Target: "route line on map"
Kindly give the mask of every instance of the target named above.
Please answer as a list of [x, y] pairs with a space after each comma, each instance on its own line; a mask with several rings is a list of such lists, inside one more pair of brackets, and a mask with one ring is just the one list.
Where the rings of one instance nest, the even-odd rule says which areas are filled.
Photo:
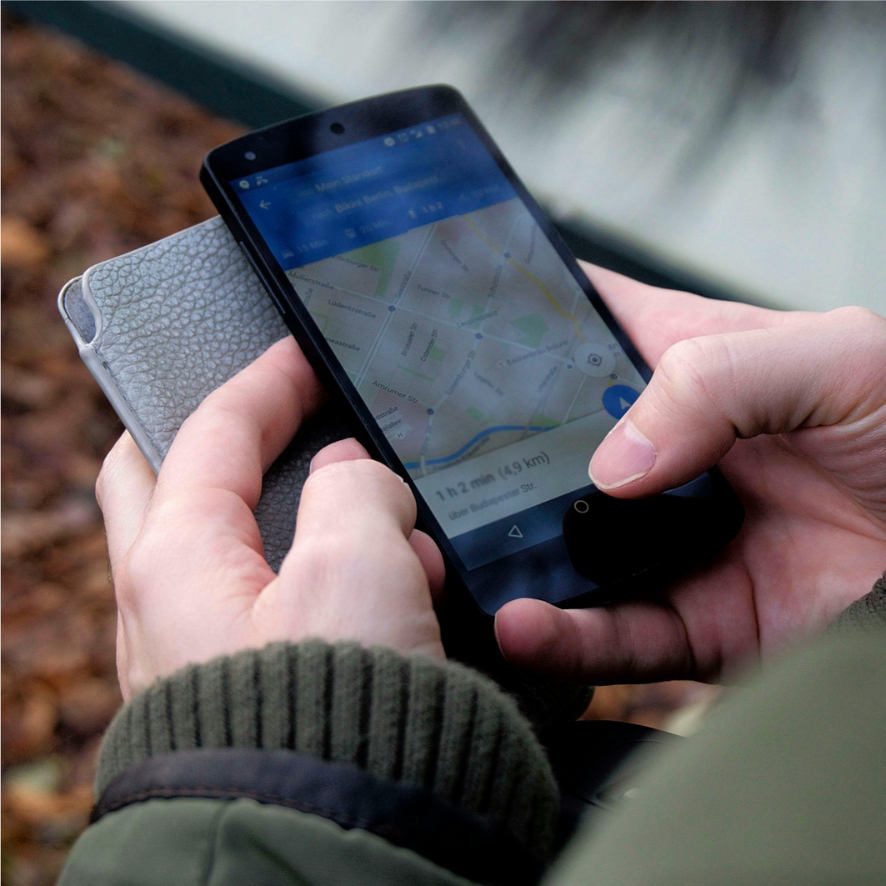
[[[512, 258], [508, 257], [508, 262], [538, 286], [559, 314], [572, 322], [576, 334], [582, 343], [586, 342], [578, 324], [577, 318], [573, 315], [564, 312], [550, 292], [538, 278], [527, 269], [522, 266]], [[487, 245], [504, 258], [504, 252], [485, 236], [468, 215], [461, 216]]]
[[[449, 462], [461, 456], [477, 442], [492, 433], [510, 431], [534, 431], [541, 432], [551, 430], [553, 426], [528, 426], [507, 425], [488, 428], [480, 432], [458, 450], [450, 455], [433, 459], [426, 460], [425, 465], [435, 465]], [[410, 462], [403, 465], [408, 469], [416, 469], [420, 467], [420, 462]]]

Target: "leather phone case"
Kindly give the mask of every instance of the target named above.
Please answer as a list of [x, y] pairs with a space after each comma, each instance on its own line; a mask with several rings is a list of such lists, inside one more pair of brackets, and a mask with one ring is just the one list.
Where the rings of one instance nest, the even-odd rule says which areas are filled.
[[[154, 470], [158, 471], [181, 424], [203, 399], [289, 332], [263, 287], [221, 219], [217, 217], [135, 251], [95, 265], [63, 287], [57, 304], [85, 363]], [[300, 494], [313, 455], [326, 444], [350, 435], [345, 422], [335, 408], [328, 406], [304, 426], [266, 474], [256, 514], [268, 563], [276, 571], [291, 546]]]

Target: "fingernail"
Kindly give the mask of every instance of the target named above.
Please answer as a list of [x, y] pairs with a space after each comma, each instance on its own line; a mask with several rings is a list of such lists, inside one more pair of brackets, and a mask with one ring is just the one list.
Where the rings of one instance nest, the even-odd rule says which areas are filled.
[[631, 421], [625, 419], [616, 426], [592, 458], [589, 468], [589, 477], [599, 489], [606, 490], [618, 488], [642, 477], [653, 467], [657, 453], [652, 443], [638, 431]]
[[308, 474], [310, 475], [313, 472], [314, 468], [314, 458], [312, 458], [309, 464]]

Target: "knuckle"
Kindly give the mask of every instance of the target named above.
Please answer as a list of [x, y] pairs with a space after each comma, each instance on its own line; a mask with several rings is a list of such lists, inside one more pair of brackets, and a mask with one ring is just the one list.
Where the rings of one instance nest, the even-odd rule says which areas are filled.
[[860, 404], [865, 403], [861, 414], [867, 414], [872, 408], [878, 409], [883, 405], [886, 394], [886, 318], [868, 308], [857, 306], [848, 306], [831, 311], [821, 317], [823, 327], [820, 334], [825, 344], [829, 342], [840, 355], [846, 389]]
[[869, 308], [858, 306], [843, 306], [828, 313], [832, 319], [838, 319], [845, 324], [865, 330], [872, 329], [878, 329], [882, 331], [886, 326], [886, 319]]
[[844, 335], [851, 337], [852, 345], [857, 354], [863, 353], [881, 363], [886, 362], [886, 318], [868, 308], [859, 306], [848, 306], [833, 310], [823, 317], [828, 329], [832, 329], [835, 321], [845, 329]]
[[385, 573], [401, 579], [415, 572], [423, 573], [417, 557], [403, 537], [386, 534], [368, 536], [365, 532], [340, 526], [338, 529], [306, 541], [297, 541], [293, 554], [291, 565], [305, 581], [306, 586], [316, 588], [350, 586], [362, 575], [370, 582], [382, 564]]
[[349, 550], [342, 537], [334, 533], [328, 533], [321, 539], [317, 538], [306, 543], [302, 540], [297, 540], [291, 554], [283, 565], [285, 572], [295, 571], [304, 581], [305, 585], [317, 591], [328, 587], [340, 570], [344, 569], [349, 557], [353, 555], [353, 551]]
[[137, 611], [139, 598], [137, 590], [139, 583], [136, 577], [139, 573], [140, 546], [136, 543], [124, 557], [113, 566], [113, 582], [115, 599], [120, 613], [130, 615]]
[[95, 497], [100, 509], [104, 512], [104, 507], [103, 503], [105, 494], [106, 475], [107, 465], [107, 457], [106, 457], [96, 480], [95, 487]]
[[296, 570], [308, 586], [317, 589], [324, 588], [336, 582], [336, 577], [347, 569], [349, 565], [357, 555], [357, 549], [347, 534], [335, 531], [324, 533], [323, 537], [315, 537], [309, 540], [297, 539], [292, 552], [292, 557], [287, 560], [287, 567]]
[[193, 550], [193, 535], [202, 515], [201, 511], [183, 509], [174, 500], [158, 506], [145, 522], [140, 531], [127, 550], [112, 562], [112, 575], [117, 603], [121, 611], [132, 613], [137, 611], [142, 597], [167, 573], [169, 564], [186, 563]]
[[119, 472], [119, 466], [122, 456], [122, 449], [125, 439], [125, 435], [118, 440], [105, 457], [95, 483], [95, 493], [97, 502], [100, 508], [104, 509], [103, 503], [107, 498], [109, 484], [113, 483], [115, 477]]
[[305, 484], [315, 488], [352, 488], [365, 495], [381, 492], [395, 496], [398, 500], [401, 496], [404, 501], [412, 501], [412, 496], [406, 483], [388, 467], [372, 459], [364, 458], [330, 463], [315, 470], [308, 478]]
[[728, 346], [721, 335], [714, 335], [683, 340], [670, 347], [663, 355], [655, 371], [659, 390], [675, 405], [696, 407], [699, 401], [711, 401], [715, 399], [712, 388], [715, 379], [721, 377], [724, 370], [731, 368], [732, 361]]
[[311, 478], [336, 476], [341, 477], [372, 478], [377, 472], [390, 473], [390, 469], [378, 462], [367, 458], [362, 459], [346, 459], [331, 462], [316, 470], [312, 473]]
[[655, 371], [660, 377], [661, 381], [670, 387], [678, 390], [683, 388], [689, 379], [694, 377], [693, 363], [698, 358], [698, 347], [694, 339], [689, 339], [678, 342], [667, 349], [662, 356]]

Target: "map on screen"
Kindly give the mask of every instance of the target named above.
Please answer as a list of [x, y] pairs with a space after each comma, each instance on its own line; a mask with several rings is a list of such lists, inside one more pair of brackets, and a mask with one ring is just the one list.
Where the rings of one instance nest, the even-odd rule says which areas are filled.
[[579, 283], [482, 142], [460, 114], [252, 174], [232, 183], [302, 302], [468, 568], [559, 535], [563, 511], [573, 494], [591, 484], [586, 469], [594, 449], [638, 396], [644, 382]]
[[288, 271], [289, 278], [412, 477], [418, 478], [605, 410], [602, 395], [620, 374], [636, 384], [636, 372], [556, 252], [518, 199], [511, 199], [483, 209], [416, 227], [404, 234]]

